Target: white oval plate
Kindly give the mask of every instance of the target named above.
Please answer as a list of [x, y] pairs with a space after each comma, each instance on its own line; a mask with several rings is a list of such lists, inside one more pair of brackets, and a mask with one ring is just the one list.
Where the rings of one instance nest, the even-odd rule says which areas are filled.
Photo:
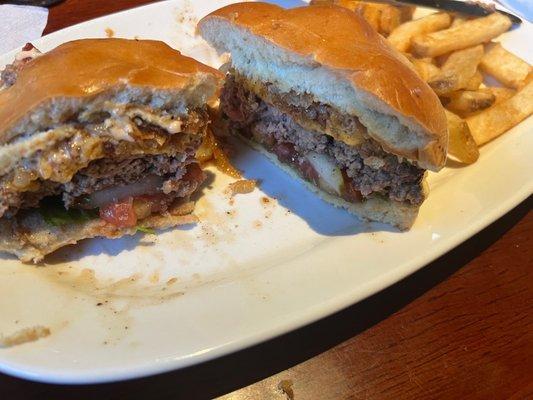
[[[466, 168], [448, 169], [430, 176], [431, 193], [411, 231], [402, 234], [379, 224], [362, 223], [345, 212], [329, 206], [289, 178], [257, 153], [241, 146], [237, 162], [247, 177], [261, 180], [260, 190], [235, 197], [233, 203], [224, 191], [231, 179], [214, 171], [214, 181], [205, 189], [197, 207], [201, 222], [198, 226], [118, 240], [91, 240], [63, 250], [47, 259], [46, 268], [24, 265], [9, 257], [0, 258], [0, 333], [6, 335], [37, 325], [49, 327], [52, 335], [38, 341], [0, 350], [0, 371], [32, 380], [60, 383], [95, 383], [144, 376], [191, 365], [238, 350], [289, 331], [346, 307], [400, 280], [464, 241], [524, 200], [533, 190], [533, 134], [533, 119], [529, 118], [510, 132], [484, 147], [479, 162]], [[35, 42], [36, 47], [46, 51], [65, 41], [88, 37], [105, 37], [108, 27], [118, 36], [161, 39], [188, 54], [216, 66], [218, 61], [204, 43], [193, 37], [195, 19], [231, 1], [189, 1], [178, 0], [154, 4], [98, 19], [51, 34]], [[507, 48], [532, 62], [531, 24], [504, 35]], [[0, 64], [10, 62], [12, 53], [0, 58]], [[287, 7], [297, 2], [283, 2]]]

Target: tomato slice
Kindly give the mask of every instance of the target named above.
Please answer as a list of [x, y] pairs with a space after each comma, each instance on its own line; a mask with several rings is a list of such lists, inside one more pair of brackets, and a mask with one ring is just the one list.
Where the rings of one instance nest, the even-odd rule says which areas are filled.
[[135, 197], [133, 201], [133, 205], [135, 213], [139, 216], [139, 212], [137, 212], [137, 207], [141, 207], [148, 211], [147, 215], [140, 216], [141, 219], [153, 213], [160, 212], [166, 209], [168, 205], [172, 199], [168, 196], [162, 193], [151, 195], [144, 195]]
[[276, 155], [278, 159], [282, 162], [290, 164], [296, 162], [298, 155], [294, 146], [292, 143], [284, 142], [280, 142], [274, 146], [272, 150]]
[[314, 167], [308, 160], [304, 160], [299, 164], [299, 168], [305, 179], [314, 184], [318, 186], [320, 181], [320, 177], [318, 173]]
[[133, 205], [133, 200], [130, 196], [129, 198], [121, 200], [115, 203], [112, 203], [100, 208], [100, 218], [109, 223], [114, 225], [119, 228], [126, 228], [133, 227], [137, 225], [137, 217], [134, 210]]
[[344, 186], [343, 190], [342, 197], [346, 200], [353, 203], [358, 203], [362, 201], [363, 197], [361, 193], [355, 186], [352, 179], [348, 177], [345, 169], [343, 169], [342, 174], [344, 181]]

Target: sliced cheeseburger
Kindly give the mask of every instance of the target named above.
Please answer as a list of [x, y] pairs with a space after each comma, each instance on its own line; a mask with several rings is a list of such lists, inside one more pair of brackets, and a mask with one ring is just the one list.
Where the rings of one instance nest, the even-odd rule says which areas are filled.
[[94, 39], [68, 42], [45, 54], [25, 53], [1, 74], [4, 88], [0, 93], [0, 250], [17, 255], [22, 261], [38, 261], [57, 248], [91, 237], [100, 236], [114, 238], [152, 228], [165, 228], [194, 221], [191, 204], [186, 202], [204, 180], [204, 174], [194, 156], [205, 135], [209, 120], [206, 104], [216, 98], [221, 79], [219, 72], [182, 55], [162, 42], [154, 41], [114, 39]]
[[238, 3], [215, 11], [199, 22], [199, 30], [203, 37], [219, 51], [231, 53], [228, 77], [221, 98], [221, 107], [229, 122], [230, 131], [241, 136], [293, 176], [301, 178], [324, 199], [365, 219], [385, 222], [406, 230], [411, 226], [425, 197], [423, 182], [426, 169], [438, 171], [445, 162], [447, 142], [446, 118], [438, 98], [426, 83], [419, 79], [402, 55], [398, 53], [358, 15], [344, 8], [331, 5], [286, 9], [266, 3]]

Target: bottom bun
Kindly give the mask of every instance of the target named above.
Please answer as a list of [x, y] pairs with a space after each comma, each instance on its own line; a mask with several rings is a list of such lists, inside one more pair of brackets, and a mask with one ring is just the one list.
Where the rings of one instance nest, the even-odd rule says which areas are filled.
[[[117, 238], [128, 235], [134, 235], [139, 230], [135, 227], [131, 228], [119, 228], [100, 219], [62, 226], [52, 226], [46, 222], [37, 210], [22, 212], [13, 219], [0, 219], [0, 251], [17, 256], [21, 261], [38, 263], [47, 255], [62, 247], [74, 244], [82, 240], [96, 237]], [[144, 228], [159, 229], [166, 229], [180, 225], [192, 224], [198, 222], [197, 216], [191, 214], [194, 207], [194, 203], [184, 203], [178, 210], [173, 210], [173, 214], [163, 215], [152, 215], [140, 221], [138, 225]]]
[[305, 184], [307, 188], [318, 195], [322, 199], [336, 207], [345, 209], [352, 214], [364, 221], [376, 221], [392, 225], [403, 231], [411, 228], [418, 214], [419, 206], [412, 205], [378, 197], [370, 198], [358, 203], [351, 203], [337, 196], [331, 194], [323, 190], [304, 179], [291, 167], [279, 161], [276, 155], [266, 150], [263, 146], [240, 135], [236, 135], [243, 141], [266, 156], [271, 161], [286, 172], [293, 178]]

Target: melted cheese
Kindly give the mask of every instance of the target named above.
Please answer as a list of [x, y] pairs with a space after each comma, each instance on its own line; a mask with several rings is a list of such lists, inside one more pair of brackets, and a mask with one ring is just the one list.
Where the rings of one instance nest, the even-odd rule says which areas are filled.
[[29, 158], [39, 151], [45, 151], [54, 147], [59, 142], [73, 135], [76, 130], [71, 127], [63, 126], [47, 131], [38, 133], [28, 137], [23, 137], [15, 142], [10, 144], [6, 145], [0, 147], [0, 175], [4, 175], [11, 171], [23, 158]]
[[130, 135], [134, 132], [134, 128], [132, 122], [128, 118], [120, 117], [112, 117], [105, 120], [102, 124], [98, 126], [97, 131], [104, 135], [112, 138], [117, 141], [122, 141], [133, 142], [136, 140]]
[[169, 115], [160, 115], [153, 112], [147, 107], [134, 106], [107, 101], [101, 105], [97, 111], [93, 108], [87, 110], [80, 114], [78, 118], [81, 122], [86, 122], [90, 121], [91, 117], [95, 112], [106, 112], [110, 114], [110, 117], [106, 119], [103, 123], [93, 126], [88, 125], [88, 129], [93, 133], [101, 135], [107, 135], [117, 140], [134, 141], [132, 134], [135, 130], [133, 119], [137, 117], [150, 124], [160, 127], [170, 134], [174, 134], [182, 132], [183, 124], [182, 118]]
[[[181, 132], [184, 124], [181, 117], [173, 117], [169, 115], [157, 115], [147, 108], [109, 102], [100, 105], [98, 112], [109, 112], [109, 117], [99, 124], [90, 124], [91, 118], [96, 109], [86, 110], [78, 116], [79, 121], [86, 124], [85, 131], [70, 125], [59, 126], [46, 131], [23, 137], [12, 143], [0, 147], [0, 176], [8, 174], [20, 164], [22, 160], [28, 160], [38, 152], [44, 153], [38, 158], [36, 174], [42, 179], [50, 179], [61, 182], [65, 182], [71, 179], [73, 173], [93, 159], [100, 157], [102, 143], [109, 141], [135, 143], [134, 132], [138, 129], [132, 120], [137, 116], [146, 122], [160, 127], [170, 134], [175, 134]], [[58, 144], [70, 140], [70, 148], [79, 150], [80, 157], [73, 156], [67, 147], [57, 148]]]
[[126, 110], [125, 114], [131, 118], [138, 117], [149, 123], [160, 127], [164, 129], [171, 134], [175, 134], [182, 131], [183, 123], [180, 118], [177, 119], [169, 116], [165, 116], [157, 115], [148, 111], [136, 107]]

